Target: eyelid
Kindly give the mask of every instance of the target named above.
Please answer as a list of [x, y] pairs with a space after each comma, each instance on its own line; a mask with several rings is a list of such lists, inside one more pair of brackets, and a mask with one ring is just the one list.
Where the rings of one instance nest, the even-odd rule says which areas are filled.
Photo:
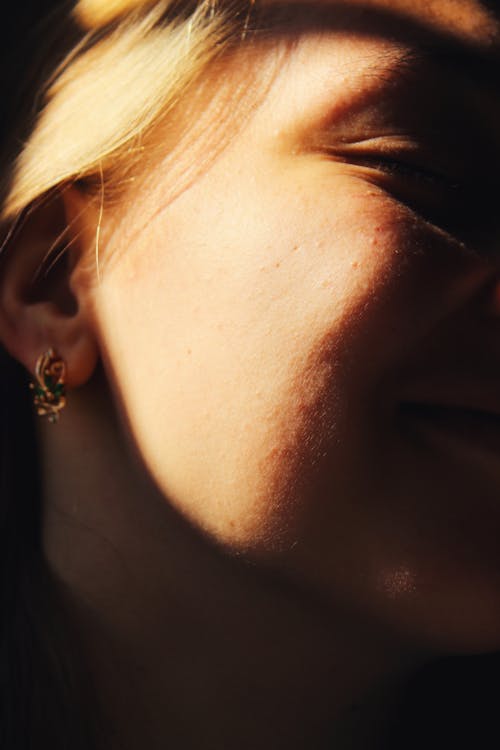
[[321, 150], [342, 161], [378, 170], [387, 174], [393, 174], [407, 172], [409, 178], [412, 170], [416, 178], [419, 174], [421, 179], [436, 183], [440, 182], [450, 188], [460, 188], [461, 180], [457, 174], [451, 159], [436, 157], [438, 147], [426, 144], [425, 140], [400, 134], [387, 136], [388, 135], [352, 140], [339, 139], [334, 143], [325, 139]]
[[424, 184], [441, 185], [451, 189], [456, 189], [460, 188], [460, 182], [450, 175], [428, 166], [425, 162], [425, 160], [417, 161], [410, 160], [396, 156], [386, 156], [374, 155], [355, 160], [357, 165], [375, 169], [389, 175], [397, 176], [404, 178], [413, 179]]

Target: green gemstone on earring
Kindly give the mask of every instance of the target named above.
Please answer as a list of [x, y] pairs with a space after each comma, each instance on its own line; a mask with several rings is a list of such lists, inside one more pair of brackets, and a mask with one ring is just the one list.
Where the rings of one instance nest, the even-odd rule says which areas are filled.
[[35, 372], [37, 383], [31, 383], [30, 387], [34, 392], [34, 403], [37, 408], [38, 415], [47, 417], [49, 422], [54, 423], [59, 420], [59, 411], [64, 408], [66, 403], [64, 382], [65, 378], [65, 362], [55, 353], [53, 349], [49, 349], [37, 360]]

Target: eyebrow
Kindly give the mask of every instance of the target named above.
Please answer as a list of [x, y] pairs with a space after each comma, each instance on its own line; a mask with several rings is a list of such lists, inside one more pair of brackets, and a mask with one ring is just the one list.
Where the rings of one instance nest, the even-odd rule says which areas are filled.
[[353, 7], [348, 0], [340, 0], [334, 4], [313, 0], [276, 0], [258, 8], [256, 15], [257, 30], [272, 34], [293, 35], [309, 31], [323, 32], [327, 30], [352, 32], [371, 37], [378, 35], [392, 41], [403, 49], [401, 63], [409, 70], [414, 65], [427, 62], [454, 76], [483, 89], [490, 88], [500, 95], [500, 54], [490, 54], [473, 43], [461, 40], [451, 33], [430, 28], [423, 22], [397, 11], [371, 6], [358, 6], [362, 13], [353, 13]]

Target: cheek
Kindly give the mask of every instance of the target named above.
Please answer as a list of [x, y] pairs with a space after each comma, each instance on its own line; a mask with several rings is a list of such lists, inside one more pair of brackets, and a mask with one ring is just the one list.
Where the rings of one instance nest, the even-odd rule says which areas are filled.
[[[375, 201], [371, 210], [366, 196], [344, 191], [333, 212], [329, 192], [319, 187], [314, 197], [299, 189], [293, 194], [274, 180], [274, 190], [254, 181], [253, 192], [248, 181], [235, 182], [235, 188], [222, 207], [218, 201], [207, 202], [206, 196], [223, 194], [216, 180], [209, 191], [202, 180], [148, 227], [103, 281], [97, 304], [104, 349], [134, 437], [148, 467], [163, 492], [187, 517], [228, 543], [242, 545], [277, 544], [284, 540], [298, 520], [319, 454], [331, 449], [342, 423], [341, 413], [349, 397], [340, 350], [345, 350], [351, 318], [375, 293], [390, 273], [398, 237], [386, 206]], [[331, 462], [345, 465], [345, 452], [336, 447]]]

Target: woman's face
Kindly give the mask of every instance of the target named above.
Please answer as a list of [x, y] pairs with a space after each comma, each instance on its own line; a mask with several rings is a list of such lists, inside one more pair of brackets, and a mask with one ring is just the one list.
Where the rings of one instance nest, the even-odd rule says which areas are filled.
[[[473, 649], [500, 647], [500, 322], [498, 306], [494, 179], [500, 166], [498, 63], [481, 67], [478, 56], [499, 53], [492, 39], [499, 29], [480, 2], [372, 2], [363, 5], [326, 3], [306, 17], [290, 5], [288, 32], [252, 55], [251, 62], [270, 84], [263, 98], [206, 168], [171, 201], [172, 181], [168, 158], [151, 169], [144, 185], [114, 218], [101, 254], [115, 253], [118, 261], [104, 267], [101, 282], [89, 298], [107, 369], [143, 460], [167, 499], [178, 511], [229, 550], [265, 564], [329, 604], [350, 607], [425, 641]], [[227, 77], [240, 91], [244, 52], [228, 62]], [[184, 158], [199, 158], [209, 137], [201, 136]], [[217, 106], [203, 120], [217, 129]]]

